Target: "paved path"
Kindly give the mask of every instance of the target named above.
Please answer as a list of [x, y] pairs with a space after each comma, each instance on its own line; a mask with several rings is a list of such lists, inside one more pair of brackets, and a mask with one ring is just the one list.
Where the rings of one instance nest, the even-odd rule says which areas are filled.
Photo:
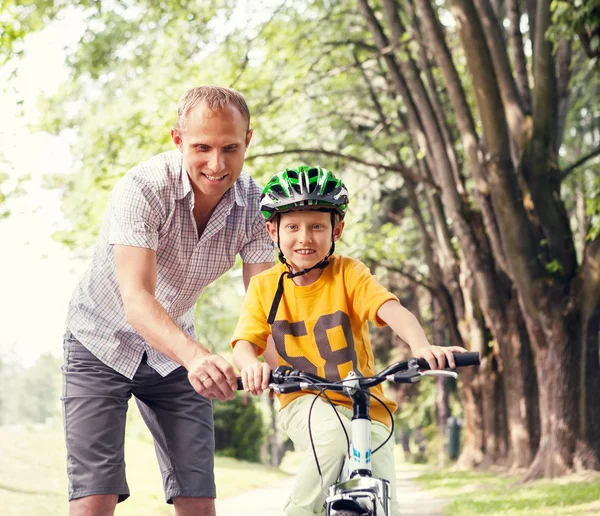
[[[218, 516], [283, 516], [282, 510], [293, 482], [293, 477], [290, 477], [272, 484], [264, 488], [247, 491], [240, 495], [217, 500], [216, 506]], [[420, 473], [399, 469], [397, 473], [397, 485], [401, 516], [442, 516], [442, 508], [448, 500], [434, 499], [428, 494], [420, 489], [413, 479]]]

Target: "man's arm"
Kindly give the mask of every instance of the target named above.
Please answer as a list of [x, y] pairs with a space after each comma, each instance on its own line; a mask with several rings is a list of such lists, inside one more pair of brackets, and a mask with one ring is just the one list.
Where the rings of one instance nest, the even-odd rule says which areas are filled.
[[248, 288], [251, 277], [263, 271], [268, 269], [273, 266], [273, 262], [267, 262], [265, 263], [243, 263], [243, 279], [246, 291]]
[[114, 245], [113, 249], [119, 285], [127, 320], [150, 345], [187, 369], [189, 381], [197, 392], [205, 397], [225, 400], [234, 398], [234, 391], [237, 387], [235, 373], [225, 359], [208, 351], [181, 330], [155, 297], [157, 275], [156, 254], [154, 250], [145, 248], [119, 245]]

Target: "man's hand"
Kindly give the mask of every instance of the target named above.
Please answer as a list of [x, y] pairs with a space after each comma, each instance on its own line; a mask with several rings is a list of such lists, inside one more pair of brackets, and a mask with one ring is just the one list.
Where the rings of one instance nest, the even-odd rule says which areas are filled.
[[209, 399], [218, 399], [224, 401], [233, 399], [237, 388], [237, 384], [236, 375], [232, 367], [225, 359], [218, 355], [207, 353], [194, 357], [187, 368], [188, 370], [188, 378], [191, 384], [199, 394]]
[[249, 392], [253, 395], [260, 395], [263, 391], [268, 389], [270, 379], [271, 367], [265, 362], [256, 361], [255, 363], [241, 369], [240, 373], [245, 391]]
[[447, 367], [451, 369], [455, 369], [455, 364], [453, 356], [453, 353], [463, 353], [468, 351], [466, 349], [458, 346], [444, 346], [444, 347], [429, 345], [410, 350], [413, 352], [415, 358], [422, 358], [426, 360], [432, 370], [439, 369], [444, 369]]

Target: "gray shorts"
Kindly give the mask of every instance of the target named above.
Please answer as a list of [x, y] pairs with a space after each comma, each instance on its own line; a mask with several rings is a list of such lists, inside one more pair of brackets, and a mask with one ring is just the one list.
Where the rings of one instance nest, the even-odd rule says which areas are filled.
[[153, 436], [167, 503], [171, 503], [174, 497], [216, 497], [214, 478], [214, 434], [211, 402], [195, 392], [187, 378], [187, 372], [182, 366], [163, 378], [143, 360], [132, 380], [118, 373], [98, 359], [67, 331], [64, 342], [63, 389], [63, 412], [67, 454], [67, 470], [69, 482], [69, 500], [97, 494], [118, 494], [119, 502], [126, 499], [130, 493], [125, 477], [124, 444], [125, 426], [128, 401], [133, 393], [143, 418]]

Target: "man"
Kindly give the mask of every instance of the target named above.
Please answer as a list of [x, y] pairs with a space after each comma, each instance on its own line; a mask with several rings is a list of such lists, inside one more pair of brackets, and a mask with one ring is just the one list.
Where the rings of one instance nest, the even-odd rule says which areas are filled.
[[117, 503], [129, 497], [123, 457], [125, 421], [128, 400], [133, 393], [141, 413], [154, 438], [167, 502], [174, 504], [176, 515], [214, 515], [214, 442], [211, 399], [232, 400], [236, 386], [235, 372], [225, 359], [208, 351], [195, 339], [194, 306], [204, 288], [233, 266], [237, 253], [242, 256], [244, 282], [247, 286], [251, 276], [272, 266], [273, 250], [258, 209], [261, 188], [242, 170], [245, 153], [252, 136], [249, 110], [243, 97], [232, 89], [208, 86], [190, 89], [179, 102], [177, 124], [170, 134], [178, 150], [161, 154], [130, 170], [114, 188], [90, 266], [74, 293], [68, 311], [65, 350], [63, 400], [71, 515], [113, 515]]

